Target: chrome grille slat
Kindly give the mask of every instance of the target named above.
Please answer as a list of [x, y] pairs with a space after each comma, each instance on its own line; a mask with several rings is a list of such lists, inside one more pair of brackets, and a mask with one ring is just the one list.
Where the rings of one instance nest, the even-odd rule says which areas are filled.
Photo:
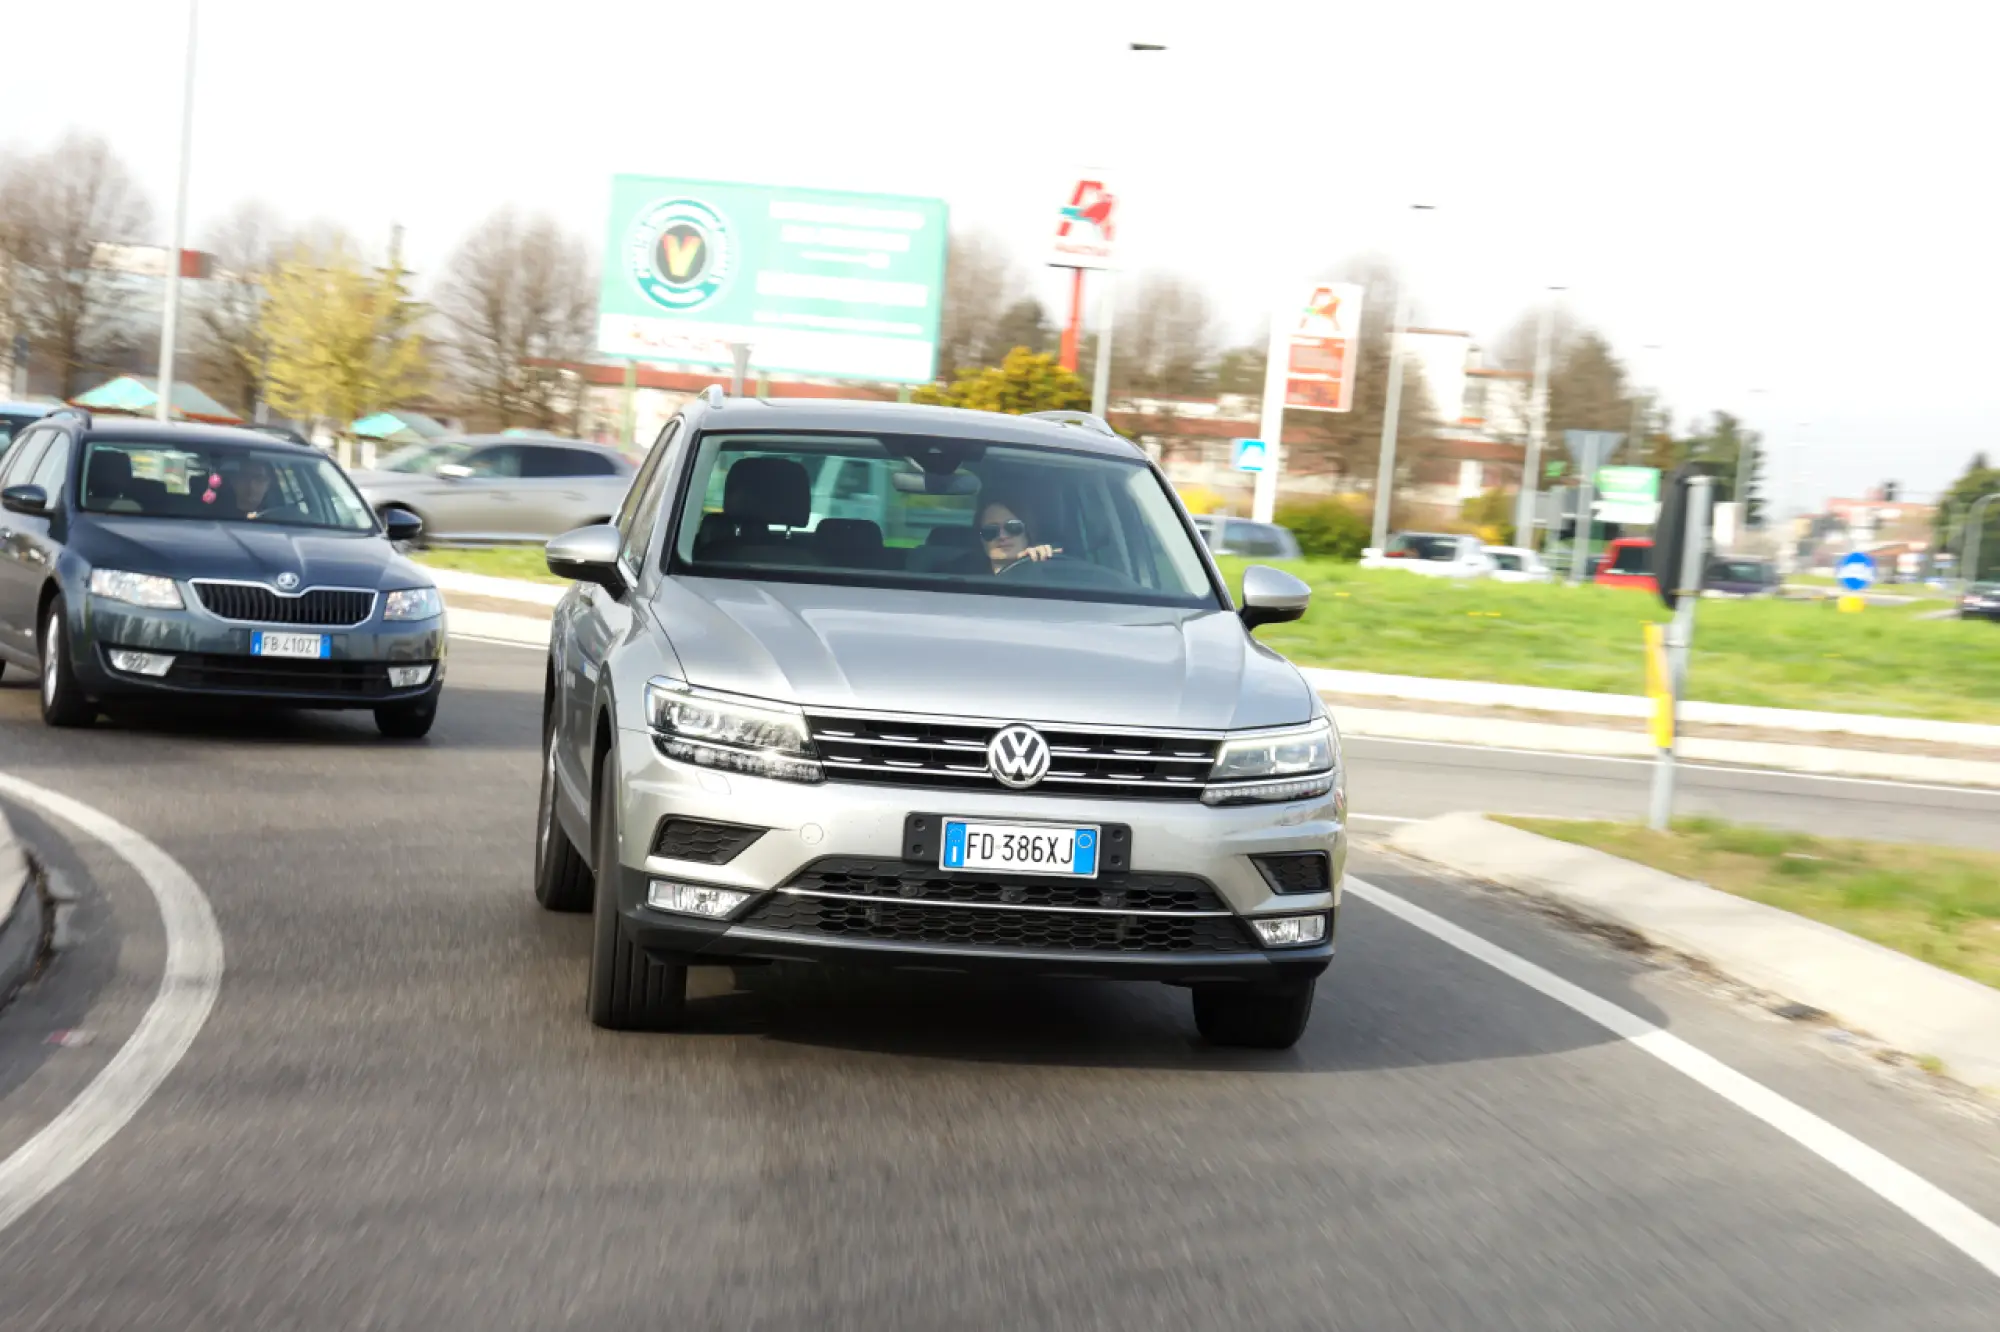
[[330, 629], [351, 628], [367, 621], [373, 614], [378, 593], [365, 589], [312, 586], [289, 594], [263, 584], [227, 580], [189, 580], [203, 608], [216, 617], [238, 623], [269, 624]]

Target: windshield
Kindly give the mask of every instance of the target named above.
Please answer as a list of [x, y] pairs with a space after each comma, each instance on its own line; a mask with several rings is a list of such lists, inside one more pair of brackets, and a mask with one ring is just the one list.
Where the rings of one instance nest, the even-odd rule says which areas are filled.
[[1638, 575], [1651, 573], [1651, 544], [1621, 546], [1616, 549], [1610, 569], [1612, 573]]
[[377, 470], [402, 473], [434, 473], [439, 466], [456, 459], [470, 451], [473, 446], [465, 441], [450, 440], [446, 441], [425, 441], [405, 446], [377, 461]]
[[295, 448], [132, 441], [92, 441], [83, 468], [82, 508], [96, 513], [312, 527], [361, 532], [375, 530], [372, 512], [335, 465], [317, 452]]
[[1497, 567], [1503, 571], [1520, 571], [1525, 567], [1522, 557], [1516, 554], [1499, 552], [1490, 552]]
[[1392, 538], [1385, 552], [1387, 556], [1395, 558], [1413, 558], [1434, 561], [1450, 561], [1456, 558], [1458, 546], [1455, 536], [1415, 533], [1402, 533]]
[[1718, 561], [1711, 568], [1710, 575], [1711, 581], [1737, 583], [1762, 584], [1770, 581], [1770, 568], [1760, 561]]
[[702, 436], [670, 551], [672, 572], [781, 581], [835, 582], [1208, 608], [1222, 605], [1201, 556], [1162, 482], [1142, 461], [928, 436], [793, 435], [758, 432]]

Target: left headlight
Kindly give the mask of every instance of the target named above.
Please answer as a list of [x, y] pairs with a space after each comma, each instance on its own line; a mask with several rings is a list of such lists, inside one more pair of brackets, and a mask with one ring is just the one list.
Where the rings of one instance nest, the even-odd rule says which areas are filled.
[[90, 575], [89, 590], [94, 595], [146, 608], [159, 609], [183, 609], [185, 605], [177, 581], [167, 577], [100, 568], [94, 568]]
[[1305, 727], [1241, 737], [1224, 741], [1211, 771], [1210, 784], [1203, 792], [1203, 802], [1212, 805], [1290, 801], [1322, 796], [1332, 789], [1338, 774], [1338, 746], [1330, 720], [1324, 715]]
[[751, 698], [696, 690], [683, 682], [660, 677], [649, 682], [646, 693], [648, 720], [663, 754], [693, 764], [794, 782], [817, 783], [824, 777], [800, 708]]
[[384, 619], [394, 621], [411, 621], [435, 618], [442, 613], [441, 599], [434, 586], [391, 591], [387, 594], [384, 611]]

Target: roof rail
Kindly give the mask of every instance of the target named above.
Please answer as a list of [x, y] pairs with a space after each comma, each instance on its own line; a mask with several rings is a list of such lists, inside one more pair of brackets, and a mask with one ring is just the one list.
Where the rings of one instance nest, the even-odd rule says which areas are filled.
[[80, 419], [85, 428], [90, 428], [93, 424], [92, 416], [87, 409], [70, 404], [64, 404], [48, 412], [47, 417], [66, 416], [74, 417]]
[[700, 391], [700, 395], [709, 406], [719, 408], [723, 406], [726, 400], [726, 393], [720, 384], [709, 384]]
[[1087, 427], [1107, 436], [1122, 438], [1103, 418], [1089, 413], [1065, 410], [1052, 410], [1024, 414], [1027, 419], [1047, 420], [1058, 424]]

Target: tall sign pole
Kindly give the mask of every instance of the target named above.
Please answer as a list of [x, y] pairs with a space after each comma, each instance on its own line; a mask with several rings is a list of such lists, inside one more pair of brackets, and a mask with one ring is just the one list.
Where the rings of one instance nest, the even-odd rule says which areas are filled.
[[1272, 520], [1281, 472], [1285, 462], [1281, 438], [1286, 409], [1342, 413], [1351, 410], [1365, 290], [1357, 284], [1319, 283], [1282, 296], [1272, 317], [1260, 422], [1263, 469], [1256, 474], [1253, 519], [1264, 523]]
[[[1047, 263], [1072, 270], [1070, 309], [1060, 342], [1059, 361], [1063, 368], [1075, 374], [1078, 368], [1084, 309], [1084, 278], [1086, 270], [1112, 268], [1116, 229], [1117, 197], [1107, 189], [1104, 172], [1079, 171], [1067, 194], [1068, 203], [1061, 205]], [[1109, 357], [1108, 337], [1100, 345], [1100, 364]]]
[[[1532, 549], [1536, 546], [1534, 518], [1542, 455], [1546, 446], [1549, 382], [1552, 355], [1554, 307], [1551, 299], [1545, 301], [1540, 317], [1537, 336], [1532, 395], [1530, 406], [1528, 440], [1522, 475], [1517, 494], [1515, 543]], [[1561, 288], [1549, 288], [1551, 294]]]
[[1115, 309], [1115, 270], [1105, 270], [1100, 281], [1100, 327], [1093, 378], [1092, 414], [1103, 418], [1108, 408], [1110, 375]]
[[1376, 482], [1371, 544], [1377, 551], [1387, 546], [1394, 482], [1401, 397], [1404, 378], [1405, 332], [1409, 317], [1411, 286], [1407, 278], [1400, 282], [1392, 330], [1391, 356]]
[[162, 422], [171, 421], [181, 272], [186, 245], [186, 223], [197, 41], [198, 0], [189, 0], [187, 46], [185, 59], [183, 109], [172, 244], [166, 268], [155, 417]]
[[[1664, 726], [1656, 724], [1657, 761], [1654, 769], [1648, 825], [1655, 831], [1667, 831], [1671, 823], [1675, 778], [1675, 747], [1679, 703], [1685, 694], [1696, 607], [1705, 559], [1714, 477], [1699, 473], [1684, 479], [1675, 477], [1674, 486], [1686, 485], [1686, 499], [1676, 516], [1682, 520], [1678, 577], [1672, 589], [1674, 616], [1666, 630], [1669, 698]], [[1656, 549], [1670, 551], [1675, 542], [1656, 543]], [[1660, 569], [1655, 578], [1668, 578], [1668, 571]]]

